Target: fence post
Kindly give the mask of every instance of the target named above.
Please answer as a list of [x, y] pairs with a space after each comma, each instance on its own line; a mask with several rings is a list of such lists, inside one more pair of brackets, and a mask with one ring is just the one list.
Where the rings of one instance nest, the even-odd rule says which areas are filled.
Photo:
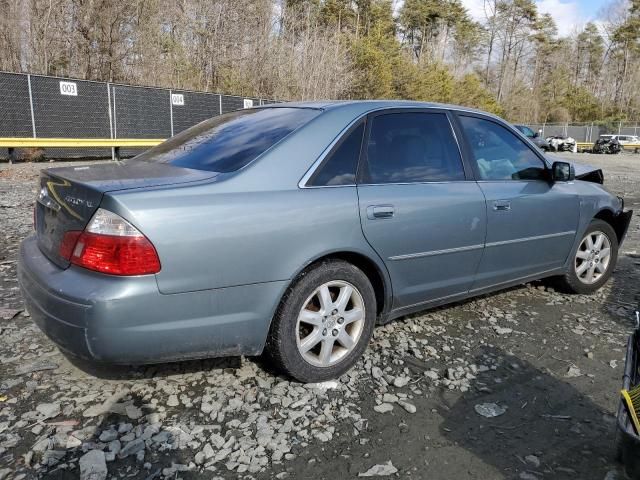
[[[113, 139], [114, 137], [113, 120], [111, 106], [111, 88], [109, 83], [107, 81], [107, 84], [106, 82], [108, 98], [107, 96], [108, 104], [108, 114], [110, 130], [110, 139]], [[112, 162], [114, 159], [115, 161], [115, 148], [111, 147]]]
[[32, 128], [32, 134], [33, 138], [37, 138], [36, 131], [35, 119], [34, 114], [33, 100], [31, 82], [31, 75], [27, 75], [28, 85], [29, 100], [30, 104], [30, 109]]
[[621, 132], [621, 122], [622, 124], [621, 120], [619, 123], [618, 133], [620, 136]]
[[542, 135], [544, 139], [545, 136], [545, 128], [546, 122], [543, 122], [542, 127]]
[[222, 115], [222, 94], [219, 94], [219, 114]]
[[116, 88], [114, 87], [112, 91], [113, 93], [113, 138], [115, 139], [119, 138], [117, 136], [117, 120], [116, 99]]
[[173, 113], [173, 109], [172, 107], [173, 103], [172, 98], [172, 91], [173, 90], [169, 89], [169, 96], [170, 116], [170, 129], [171, 137], [173, 137], [174, 133]]

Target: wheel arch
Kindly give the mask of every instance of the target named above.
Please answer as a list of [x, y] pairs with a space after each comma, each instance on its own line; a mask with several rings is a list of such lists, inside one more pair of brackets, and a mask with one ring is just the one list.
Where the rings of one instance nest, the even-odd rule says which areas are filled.
[[613, 229], [616, 234], [618, 244], [621, 244], [623, 238], [626, 231], [627, 225], [621, 215], [616, 215], [612, 209], [608, 208], [603, 208], [592, 218], [601, 220], [609, 224]]
[[352, 264], [362, 270], [372, 284], [376, 298], [377, 310], [378, 317], [384, 317], [388, 312], [392, 304], [392, 290], [390, 278], [385, 266], [381, 264], [368, 255], [362, 252], [351, 250], [337, 250], [322, 254], [312, 259], [295, 273], [292, 277], [287, 290], [292, 286], [302, 273], [311, 269], [317, 264], [327, 260], [336, 259], [342, 260]]

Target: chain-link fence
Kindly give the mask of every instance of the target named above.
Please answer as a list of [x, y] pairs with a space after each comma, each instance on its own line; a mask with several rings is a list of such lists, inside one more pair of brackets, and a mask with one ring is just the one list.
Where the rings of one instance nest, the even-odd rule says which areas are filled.
[[631, 124], [619, 122], [613, 122], [604, 125], [593, 123], [569, 124], [554, 123], [528, 124], [530, 128], [537, 132], [541, 131], [544, 138], [559, 135], [572, 137], [578, 142], [595, 142], [602, 134], [613, 134], [631, 136], [636, 136], [640, 135], [640, 124], [636, 123]]
[[[134, 139], [145, 138], [162, 139], [167, 138], [208, 118], [235, 110], [275, 102], [265, 99], [180, 90], [136, 86], [35, 75], [0, 72], [0, 137], [43, 138], [93, 138], [110, 139], [127, 138]], [[107, 157], [112, 155], [111, 149], [99, 148], [50, 149], [45, 152], [49, 158], [85, 157]], [[139, 153], [137, 149], [122, 149], [123, 156]], [[8, 155], [7, 149], [0, 149], [0, 158]]]
[[[42, 138], [125, 139], [165, 139], [208, 118], [235, 110], [275, 102], [266, 99], [181, 90], [136, 86], [35, 75], [0, 72], [0, 137]], [[544, 137], [556, 135], [571, 136], [579, 142], [594, 142], [601, 134], [640, 135], [640, 125], [617, 122], [604, 125], [595, 123], [567, 124], [549, 123], [528, 125], [535, 131], [541, 131]], [[73, 148], [65, 149], [47, 148], [47, 158], [87, 157], [107, 157], [112, 155], [112, 150], [107, 148]], [[140, 149], [122, 148], [121, 155], [128, 156], [139, 153]], [[8, 149], [0, 149], [0, 157], [8, 157]]]

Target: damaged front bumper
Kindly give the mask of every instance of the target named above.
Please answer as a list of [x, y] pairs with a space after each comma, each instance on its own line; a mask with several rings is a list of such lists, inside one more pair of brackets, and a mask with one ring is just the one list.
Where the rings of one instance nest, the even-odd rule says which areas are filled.
[[615, 228], [619, 241], [619, 245], [621, 245], [626, 237], [633, 214], [633, 210], [624, 210], [624, 198], [617, 196], [621, 203], [621, 207], [615, 218]]

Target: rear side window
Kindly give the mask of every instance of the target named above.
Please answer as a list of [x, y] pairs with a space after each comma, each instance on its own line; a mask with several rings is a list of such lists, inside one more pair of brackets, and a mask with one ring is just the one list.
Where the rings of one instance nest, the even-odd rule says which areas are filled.
[[425, 113], [413, 112], [378, 115], [373, 118], [367, 147], [367, 160], [363, 175], [363, 182], [373, 184], [396, 183], [407, 183], [460, 180], [465, 179], [461, 156], [448, 119], [445, 113]]
[[320, 114], [321, 110], [302, 108], [285, 108], [243, 109], [211, 118], [186, 130], [157, 146], [135, 157], [134, 161], [157, 162], [188, 168], [225, 173], [235, 171], [245, 166], [290, 134]]
[[329, 156], [322, 164], [318, 170], [312, 177], [308, 183], [309, 187], [310, 186], [354, 185], [357, 165], [364, 131], [364, 123], [360, 123], [360, 125], [347, 134]]

